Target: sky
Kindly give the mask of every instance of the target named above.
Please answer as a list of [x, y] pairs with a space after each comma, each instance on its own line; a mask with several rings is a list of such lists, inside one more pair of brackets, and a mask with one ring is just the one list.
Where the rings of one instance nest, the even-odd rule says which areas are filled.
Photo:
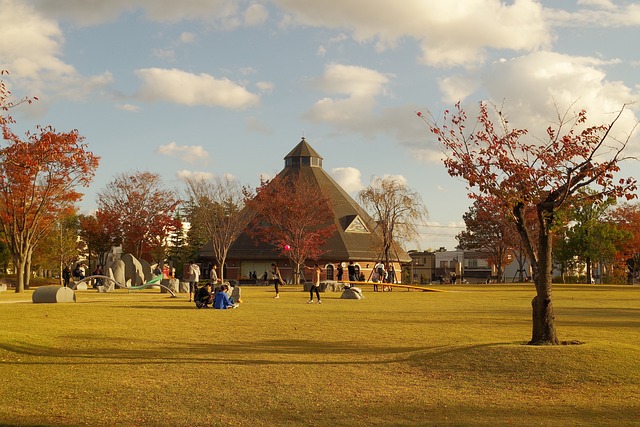
[[[255, 188], [262, 177], [271, 178], [284, 167], [284, 157], [304, 137], [322, 157], [324, 168], [353, 198], [376, 177], [395, 177], [419, 194], [430, 215], [416, 242], [406, 243], [406, 250], [453, 249], [470, 203], [464, 181], [449, 176], [442, 163], [443, 151], [415, 112], [431, 112], [436, 118], [459, 102], [471, 112], [484, 100], [502, 106], [512, 125], [541, 135], [562, 109], [586, 109], [593, 124], [609, 123], [623, 105], [640, 99], [640, 3], [603, 0], [552, 1], [440, 0], [255, 0], [0, 0], [0, 68], [11, 73], [3, 78], [14, 95], [38, 97], [38, 101], [12, 109], [17, 131], [33, 130], [36, 125], [51, 125], [59, 131], [79, 130], [90, 150], [102, 159], [80, 206], [81, 214], [94, 212], [97, 194], [119, 174], [145, 170], [160, 174], [166, 187], [183, 191], [185, 177], [229, 176]], [[637, 121], [640, 105], [631, 103], [615, 126], [623, 134], [629, 134]], [[640, 177], [640, 163], [628, 160], [621, 169], [624, 176]], [[640, 153], [640, 139], [633, 135], [626, 154]]]

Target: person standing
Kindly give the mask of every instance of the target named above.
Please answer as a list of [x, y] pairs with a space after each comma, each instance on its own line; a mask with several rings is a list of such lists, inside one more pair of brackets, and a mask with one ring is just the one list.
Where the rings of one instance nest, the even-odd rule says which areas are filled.
[[354, 261], [350, 261], [348, 267], [348, 271], [349, 281], [353, 281], [353, 282], [357, 281], [356, 270], [355, 266], [353, 262]]
[[[97, 276], [102, 276], [103, 274], [102, 266], [99, 264], [97, 264], [93, 272], [92, 271], [92, 275]], [[98, 286], [102, 286], [102, 278], [96, 278], [93, 287], [97, 289]]]
[[343, 267], [342, 263], [339, 263], [337, 269], [337, 280], [338, 282], [342, 282], [343, 272]]
[[307, 304], [313, 303], [313, 296], [314, 290], [316, 295], [318, 304], [321, 304], [321, 301], [319, 293], [320, 281], [321, 270], [318, 264], [314, 264], [314, 267], [310, 268], [305, 265], [305, 269], [313, 270], [312, 277], [312, 285], [310, 289], [310, 299]]
[[391, 263], [388, 268], [388, 278], [387, 282], [392, 284], [396, 283], [395, 269], [393, 264]]
[[200, 270], [199, 266], [192, 261], [190, 261], [189, 264], [189, 303], [194, 299], [192, 297], [197, 289], [197, 285], [200, 277]]
[[70, 267], [67, 265], [66, 265], [62, 272], [62, 275], [64, 283], [64, 287], [68, 287], [70, 282], [72, 272], [71, 271]]
[[213, 265], [213, 266], [210, 271], [210, 279], [211, 281], [214, 285], [218, 283], [219, 279], [218, 280], [217, 269], [217, 265]]
[[279, 285], [283, 285], [284, 283], [279, 269], [274, 262], [271, 264], [272, 268], [272, 279], [274, 280], [275, 292], [276, 294], [274, 298], [279, 298]]

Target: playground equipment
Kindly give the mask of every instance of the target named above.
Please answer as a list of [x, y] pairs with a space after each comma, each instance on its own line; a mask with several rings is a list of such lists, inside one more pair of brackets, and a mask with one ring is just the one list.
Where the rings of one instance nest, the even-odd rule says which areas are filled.
[[145, 283], [141, 285], [129, 287], [123, 285], [118, 282], [114, 279], [110, 277], [102, 275], [94, 275], [83, 278], [70, 287], [75, 290], [78, 284], [91, 281], [93, 279], [104, 279], [109, 281], [117, 287], [129, 290], [139, 290], [144, 289], [150, 286], [158, 286], [166, 290], [171, 294], [172, 298], [178, 297], [173, 290], [166, 286], [160, 283], [162, 279], [161, 275], [157, 276]]
[[388, 283], [368, 281], [342, 281], [342, 283], [347, 283], [357, 285], [374, 285], [386, 287], [392, 287], [403, 288], [409, 290], [418, 290], [430, 292], [446, 292], [446, 290], [437, 289], [431, 288], [415, 285], [408, 285], [402, 284]]

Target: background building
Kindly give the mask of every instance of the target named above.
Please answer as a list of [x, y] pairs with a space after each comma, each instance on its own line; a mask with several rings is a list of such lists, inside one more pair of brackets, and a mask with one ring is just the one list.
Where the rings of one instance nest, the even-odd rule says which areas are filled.
[[[353, 261], [360, 273], [368, 280], [374, 265], [382, 256], [382, 240], [376, 230], [376, 223], [362, 207], [337, 184], [323, 168], [323, 159], [303, 137], [299, 144], [286, 155], [284, 169], [277, 175], [284, 176], [295, 172], [319, 187], [317, 191], [323, 191], [330, 198], [336, 231], [326, 242], [323, 247], [324, 253], [318, 260], [314, 260], [323, 270], [321, 280], [334, 280], [338, 264], [344, 263], [344, 280], [348, 280], [346, 266], [349, 261]], [[225, 267], [225, 278], [251, 282], [250, 275], [255, 272], [259, 280], [271, 271], [271, 263], [276, 263], [287, 281], [294, 275], [289, 259], [283, 256], [273, 247], [266, 243], [254, 240], [248, 232], [243, 232], [230, 248]], [[396, 245], [394, 265], [397, 283], [401, 281], [401, 264], [411, 262], [411, 258], [403, 249]], [[205, 266], [214, 260], [210, 242], [201, 249], [200, 256]]]

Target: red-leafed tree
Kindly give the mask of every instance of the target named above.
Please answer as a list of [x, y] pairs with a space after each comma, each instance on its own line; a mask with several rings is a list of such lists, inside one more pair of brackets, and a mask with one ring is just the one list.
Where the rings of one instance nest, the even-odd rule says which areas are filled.
[[113, 246], [119, 245], [121, 243], [117, 235], [109, 225], [114, 223], [118, 220], [106, 212], [97, 211], [95, 215], [80, 215], [78, 219], [79, 221], [79, 234], [80, 238], [85, 245], [89, 254], [94, 254], [98, 259], [98, 264], [105, 266], [107, 255]]
[[248, 193], [245, 203], [247, 208], [255, 214], [248, 229], [250, 235], [273, 246], [279, 254], [288, 257], [295, 268], [294, 273], [294, 280], [296, 284], [300, 283], [301, 267], [307, 259], [315, 260], [325, 253], [323, 246], [328, 238], [336, 231], [330, 200], [319, 187], [300, 174], [296, 172], [284, 175], [280, 175], [270, 181], [263, 181], [257, 189], [254, 197]]
[[35, 133], [28, 132], [24, 140], [11, 131], [10, 126], [14, 122], [7, 112], [15, 104], [10, 101], [10, 93], [0, 81], [0, 122], [4, 143], [0, 150], [0, 223], [13, 259], [17, 275], [16, 293], [28, 288], [31, 268], [31, 259], [34, 249], [58, 218], [75, 212], [75, 203], [83, 196], [77, 191], [78, 187], [88, 186], [98, 165], [99, 159], [88, 150], [77, 130], [66, 132], [57, 132], [51, 127], [38, 127]]
[[498, 282], [504, 282], [504, 269], [512, 258], [512, 254], [519, 246], [520, 238], [513, 222], [494, 198], [490, 197], [478, 197], [470, 208], [463, 216], [466, 228], [456, 236], [459, 249], [477, 251], [484, 254], [489, 264], [496, 266]]
[[[529, 344], [558, 344], [552, 300], [552, 244], [551, 231], [557, 211], [582, 188], [593, 187], [590, 197], [599, 200], [610, 197], [635, 197], [636, 179], [614, 180], [614, 173], [619, 172], [619, 162], [624, 160], [623, 153], [630, 137], [620, 141], [610, 135], [611, 130], [624, 110], [624, 106], [609, 125], [588, 126], [585, 110], [572, 117], [559, 114], [557, 125], [548, 127], [545, 138], [524, 141], [528, 136], [528, 130], [510, 129], [506, 116], [499, 110], [493, 116], [486, 104], [481, 103], [477, 120], [469, 125], [466, 113], [458, 103], [454, 111], [445, 111], [442, 126], [432, 118], [422, 116], [437, 139], [444, 147], [447, 156], [444, 163], [450, 175], [463, 178], [468, 182], [471, 198], [486, 194], [497, 199], [512, 215], [529, 257], [533, 272], [536, 294], [532, 301], [532, 337]], [[531, 235], [526, 212], [528, 207], [535, 207], [537, 213], [538, 235]]]
[[634, 279], [640, 275], [640, 204], [636, 203], [634, 204], [624, 203], [612, 209], [608, 214], [608, 221], [617, 228], [626, 232], [628, 237], [618, 244], [618, 252], [616, 255], [616, 261], [618, 261], [618, 265], [626, 265], [629, 270], [629, 283], [632, 284]]
[[164, 188], [160, 175], [150, 172], [136, 172], [128, 174], [120, 174], [98, 193], [97, 202], [98, 208], [97, 217], [104, 221], [102, 225], [114, 238], [122, 243], [124, 251], [133, 255], [138, 259], [145, 259], [149, 261], [159, 261], [153, 257], [152, 253], [156, 253], [159, 247], [164, 247], [167, 237], [183, 226], [175, 218], [174, 213], [180, 203], [174, 190]]

